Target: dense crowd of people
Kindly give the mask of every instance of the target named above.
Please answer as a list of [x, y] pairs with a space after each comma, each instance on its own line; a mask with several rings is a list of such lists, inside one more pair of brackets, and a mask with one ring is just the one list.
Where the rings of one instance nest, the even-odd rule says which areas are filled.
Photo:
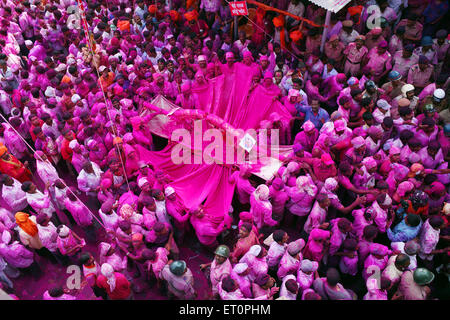
[[[134, 299], [141, 281], [170, 299], [196, 299], [195, 274], [180, 256], [188, 242], [212, 262], [198, 265], [210, 283], [211, 299], [296, 300], [408, 300], [449, 299], [449, 154], [450, 114], [448, 94], [450, 67], [449, 33], [445, 29], [449, 3], [441, 0], [354, 0], [332, 16], [322, 52], [320, 48], [326, 11], [306, 0], [260, 0], [265, 4], [308, 20], [301, 20], [248, 4], [249, 15], [233, 19], [227, 0], [118, 0], [85, 2], [85, 16], [90, 35], [87, 39], [76, 0], [0, 0], [0, 175], [1, 197], [0, 220], [0, 282], [4, 291], [16, 298], [15, 282], [25, 276], [35, 282], [42, 274], [41, 260], [61, 266], [61, 278], [66, 275], [65, 267], [78, 264], [95, 299]], [[187, 199], [180, 196], [169, 173], [144, 157], [141, 150], [156, 151], [165, 147], [165, 140], [153, 134], [148, 124], [153, 114], [142, 116], [154, 97], [162, 96], [182, 109], [201, 109], [213, 82], [220, 78], [234, 77], [239, 64], [251, 73], [249, 95], [260, 87], [282, 108], [254, 127], [280, 131], [280, 144], [292, 147], [292, 152], [280, 156], [281, 166], [267, 182], [254, 175], [247, 165], [233, 166], [230, 182], [236, 186], [231, 210], [213, 224], [201, 205], [193, 208], [185, 205]], [[53, 300], [82, 299], [62, 284], [48, 286], [40, 299]]]

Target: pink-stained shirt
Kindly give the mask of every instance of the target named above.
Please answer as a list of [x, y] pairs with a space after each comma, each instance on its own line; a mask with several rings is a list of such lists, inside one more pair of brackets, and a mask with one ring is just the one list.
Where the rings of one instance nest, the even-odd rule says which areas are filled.
[[[374, 267], [378, 268], [380, 271], [384, 270], [387, 265], [389, 257], [389, 255], [393, 252], [387, 248], [389, 247], [387, 247], [377, 243], [372, 243], [369, 248], [369, 254], [367, 258], [365, 259], [364, 264], [363, 277], [366, 281], [368, 277], [369, 277], [371, 273], [370, 269]], [[381, 250], [384, 254], [383, 256], [379, 257], [379, 258], [370, 253], [373, 249], [375, 246], [380, 247], [383, 249]]]
[[26, 194], [21, 188], [21, 183], [12, 177], [13, 181], [13, 186], [8, 186], [3, 183], [2, 190], [2, 197], [6, 204], [15, 212], [21, 211], [26, 208], [28, 204]]
[[310, 213], [304, 226], [304, 231], [308, 233], [312, 233], [310, 232], [315, 228], [319, 227], [323, 222], [324, 224], [327, 214], [327, 210], [323, 208], [322, 209], [317, 201], [316, 201]]
[[364, 295], [363, 300], [388, 300], [388, 295], [386, 290], [383, 290], [377, 289], [373, 291], [371, 291], [369, 292]]
[[167, 265], [162, 269], [160, 277], [168, 282], [168, 287], [169, 291], [176, 295], [178, 297], [182, 299], [192, 299], [195, 291], [194, 286], [194, 279], [191, 270], [189, 269], [181, 276], [177, 276], [172, 273], [169, 269], [169, 265]]
[[386, 232], [387, 226], [387, 212], [380, 207], [377, 201], [374, 201], [371, 207], [374, 211], [375, 215], [374, 222], [377, 227], [379, 231], [383, 233]]
[[414, 281], [413, 272], [412, 270], [408, 270], [403, 273], [399, 284], [398, 289], [401, 293], [403, 297], [403, 300], [426, 300], [427, 294], [426, 286], [419, 285]]
[[57, 243], [56, 243], [58, 235], [57, 234], [57, 229], [52, 222], [49, 222], [47, 226], [44, 226], [37, 224], [39, 235], [42, 245], [52, 252], [56, 252], [57, 250]]
[[324, 90], [324, 95], [326, 95], [327, 99], [331, 98], [335, 94], [340, 92], [344, 87], [344, 85], [338, 82], [337, 79], [338, 75], [335, 75], [324, 80], [323, 85], [325, 89]]
[[43, 300], [76, 300], [78, 299], [74, 296], [66, 294], [64, 294], [58, 297], [54, 297], [50, 296], [48, 290], [44, 292], [43, 296]]
[[387, 266], [386, 267], [383, 271], [382, 276], [387, 279], [390, 280], [392, 285], [396, 285], [400, 280], [403, 273], [403, 271], [399, 270], [395, 265], [395, 261], [397, 257], [397, 255], [393, 255], [389, 257]]
[[295, 137], [293, 145], [298, 143], [302, 145], [306, 152], [311, 152], [316, 141], [319, 136], [317, 129], [312, 129], [315, 131], [310, 135], [307, 134], [303, 131], [299, 132]]
[[320, 159], [316, 158], [302, 158], [301, 161], [303, 161], [307, 163], [312, 166], [313, 171], [315, 175], [318, 180], [324, 182], [327, 178], [334, 177], [337, 175], [337, 170], [335, 166], [327, 167], [322, 166], [322, 162]]
[[160, 279], [160, 274], [162, 270], [165, 266], [167, 264], [168, 260], [169, 251], [165, 248], [164, 247], [160, 247], [156, 249], [157, 256], [158, 256], [155, 262], [146, 262], [148, 271], [152, 270], [155, 275], [156, 279]]
[[303, 254], [299, 253], [299, 259], [296, 258], [290, 255], [288, 251], [286, 250], [281, 259], [279, 265], [278, 269], [277, 274], [278, 279], [282, 279], [288, 274], [295, 274], [299, 268], [300, 262], [302, 259], [302, 255]]
[[414, 64], [409, 70], [407, 79], [407, 83], [414, 85], [416, 87], [423, 88], [430, 84], [430, 81], [434, 71], [434, 69], [431, 65], [427, 65], [427, 67], [422, 71], [419, 66], [419, 64]]
[[371, 67], [374, 72], [374, 74], [378, 76], [382, 74], [385, 70], [391, 70], [392, 68], [391, 62], [392, 58], [389, 52], [387, 50], [384, 54], [380, 55], [379, 55], [377, 51], [379, 49], [375, 48], [372, 48], [369, 53], [367, 57], [369, 60], [367, 66]]
[[254, 193], [250, 197], [250, 212], [253, 216], [255, 225], [259, 229], [266, 225], [271, 226], [275, 226], [278, 222], [272, 219], [272, 204], [268, 201], [262, 201], [256, 199]]
[[283, 214], [285, 209], [285, 205], [289, 198], [286, 191], [282, 190], [275, 190], [272, 185], [269, 188], [270, 192], [270, 196], [272, 204], [272, 209], [274, 214], [281, 215]]
[[397, 35], [393, 35], [389, 41], [388, 50], [389, 51], [391, 55], [393, 55], [398, 51], [403, 49], [403, 41]]
[[329, 253], [331, 255], [333, 255], [338, 252], [338, 251], [341, 246], [347, 235], [341, 232], [338, 227], [338, 223], [341, 218], [337, 218], [330, 221], [331, 227], [331, 232], [332, 232], [330, 240]]
[[253, 187], [248, 179], [241, 177], [240, 173], [241, 172], [237, 171], [232, 174], [230, 178], [230, 182], [236, 182], [236, 188], [238, 195], [239, 202], [242, 204], [246, 204], [250, 203], [250, 196], [255, 190], [255, 188]]
[[113, 210], [111, 214], [106, 214], [101, 211], [101, 209], [99, 209], [99, 215], [106, 229], [110, 230], [114, 230], [117, 228], [119, 220], [119, 217], [115, 211]]
[[244, 275], [244, 276], [238, 274], [233, 271], [231, 273], [231, 278], [237, 282], [238, 284], [243, 297], [247, 298], [251, 298], [253, 297], [252, 288], [252, 283], [248, 275]]
[[79, 200], [71, 201], [68, 197], [64, 202], [64, 204], [66, 208], [71, 214], [75, 220], [77, 224], [84, 227], [92, 224], [92, 214], [84, 204]]
[[418, 255], [423, 260], [432, 260], [433, 256], [429, 253], [435, 249], [437, 244], [439, 241], [440, 230], [435, 230], [430, 224], [428, 218], [422, 227], [419, 238], [420, 249]]
[[430, 142], [433, 141], [437, 140], [438, 129], [439, 128], [435, 127], [434, 131], [430, 134], [429, 135], [422, 130], [417, 128], [414, 132], [415, 134], [415, 138], [419, 140], [421, 142], [422, 146], [426, 146], [429, 145]]
[[408, 75], [408, 72], [412, 66], [418, 63], [418, 61], [419, 57], [414, 54], [409, 58], [403, 58], [403, 52], [404, 51], [400, 50], [393, 55], [392, 64], [393, 62], [393, 71], [397, 71], [401, 74], [404, 79], [406, 79]]
[[347, 55], [347, 59], [354, 64], [356, 64], [361, 62], [363, 57], [369, 52], [368, 48], [363, 45], [358, 51], [358, 49], [355, 42], [352, 42], [347, 45], [344, 51], [344, 54]]
[[[345, 256], [341, 257], [339, 264], [340, 271], [345, 274], [348, 274], [354, 276], [357, 274], [358, 270], [358, 255], [356, 251], [351, 251], [356, 255], [352, 258]], [[344, 250], [344, 252], [348, 253], [349, 251]]]
[[[315, 273], [308, 274], [304, 273], [301, 269], [298, 269], [297, 277], [296, 279], [299, 286], [302, 290], [303, 291], [307, 289], [311, 288], [312, 285], [315, 278]], [[316, 261], [312, 261], [314, 268], [317, 269], [319, 263]]]
[[210, 221], [206, 216], [201, 219], [199, 219], [193, 215], [190, 217], [190, 221], [196, 233], [198, 239], [202, 244], [206, 246], [211, 245], [215, 242], [217, 237], [223, 230], [224, 224], [223, 220], [221, 224], [217, 225]]
[[287, 244], [281, 245], [275, 241], [270, 245], [268, 252], [267, 253], [267, 262], [269, 267], [277, 267], [280, 262], [280, 261], [286, 250]]
[[[84, 239], [80, 244], [78, 241], [72, 234], [71, 230], [69, 234], [66, 238], [62, 238], [58, 236], [57, 241], [57, 245], [59, 250], [62, 255], [67, 255], [67, 252], [71, 249], [77, 245], [81, 244], [85, 244]], [[70, 256], [74, 256], [76, 253], [76, 251], [70, 254]]]
[[13, 267], [18, 268], [26, 268], [30, 266], [33, 262], [33, 256], [34, 256], [33, 252], [28, 249], [17, 241], [13, 241], [11, 244], [7, 244], [3, 243], [0, 244], [0, 253], [4, 260]]
[[365, 219], [364, 214], [364, 209], [353, 210], [352, 214], [354, 218], [354, 220], [352, 224], [353, 230], [359, 239], [361, 239], [365, 227], [372, 224]]
[[184, 227], [184, 226], [189, 218], [189, 214], [183, 214], [184, 212], [184, 207], [180, 200], [179, 199], [173, 200], [167, 199], [166, 197], [166, 203], [165, 201], [166, 206], [167, 214], [173, 217], [175, 220], [174, 222], [176, 227]]
[[310, 260], [319, 262], [322, 260], [324, 253], [324, 244], [317, 241], [317, 240], [322, 239], [329, 239], [331, 235], [331, 231], [321, 230], [323, 229], [314, 228], [310, 233], [305, 249], [303, 253], [303, 257]]
[[429, 155], [427, 151], [427, 147], [423, 147], [418, 153], [421, 159], [421, 162], [426, 169], [437, 169], [442, 167], [447, 164], [444, 160], [444, 155], [443, 157], [442, 149], [439, 149], [439, 150], [435, 156], [434, 159]]
[[47, 190], [44, 194], [37, 190], [36, 191], [36, 192], [32, 194], [30, 193], [26, 193], [27, 202], [38, 214], [43, 213], [47, 215], [47, 216], [51, 218], [53, 213], [55, 212], [55, 208], [54, 207], [50, 200], [50, 197]]
[[216, 262], [215, 258], [211, 265], [210, 272], [210, 279], [212, 287], [212, 290], [213, 294], [217, 293], [218, 291], [218, 285], [221, 281], [224, 278], [231, 274], [232, 268], [230, 261], [228, 259], [220, 265], [216, 263]]
[[297, 294], [295, 293], [293, 293], [287, 290], [286, 286], [286, 282], [289, 280], [296, 280], [295, 275], [287, 275], [283, 280], [281, 286], [279, 296], [281, 298], [283, 298], [287, 300], [296, 300], [297, 298]]
[[250, 253], [246, 253], [239, 261], [241, 263], [246, 263], [250, 269], [249, 278], [252, 282], [253, 281], [260, 275], [262, 275], [267, 274], [268, 270], [268, 265], [265, 257], [261, 258], [258, 258], [253, 255], [252, 256]]

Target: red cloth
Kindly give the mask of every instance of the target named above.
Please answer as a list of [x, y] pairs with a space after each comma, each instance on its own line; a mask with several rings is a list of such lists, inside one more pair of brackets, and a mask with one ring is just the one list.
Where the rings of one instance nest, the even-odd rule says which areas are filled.
[[32, 174], [31, 173], [21, 162], [14, 157], [15, 156], [10, 155], [10, 159], [8, 161], [1, 159], [0, 160], [0, 172], [8, 175], [14, 178], [22, 183], [26, 181], [31, 181]]
[[70, 141], [66, 139], [65, 138], [62, 142], [61, 150], [61, 154], [64, 160], [66, 160], [71, 161], [72, 159], [73, 152], [71, 148], [69, 148], [69, 145]]
[[[37, 141], [36, 140], [36, 136], [33, 132], [34, 128], [36, 128], [35, 126], [31, 125], [29, 131], [30, 134], [33, 142]], [[39, 120], [39, 127], [43, 127], [41, 126], [45, 123], [41, 120]]]
[[103, 275], [99, 275], [96, 282], [97, 286], [103, 289], [105, 289], [108, 295], [111, 300], [124, 300], [128, 298], [131, 294], [130, 283], [123, 274], [115, 272], [114, 274], [116, 279], [116, 285], [114, 291], [111, 292], [109, 284], [107, 282], [107, 278]]

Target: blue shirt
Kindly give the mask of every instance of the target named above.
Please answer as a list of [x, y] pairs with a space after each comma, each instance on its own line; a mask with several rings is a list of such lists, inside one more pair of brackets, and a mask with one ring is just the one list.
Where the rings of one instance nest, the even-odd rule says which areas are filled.
[[329, 121], [329, 115], [325, 109], [319, 108], [318, 113], [314, 114], [311, 107], [309, 106], [304, 106], [300, 104], [296, 104], [295, 107], [297, 111], [305, 114], [305, 122], [309, 120], [314, 124], [318, 131], [319, 130], [320, 130], [324, 123], [328, 121]]
[[403, 220], [394, 227], [393, 230], [390, 227], [387, 231], [387, 235], [390, 241], [393, 242], [406, 242], [411, 240], [417, 237], [421, 229], [422, 225], [422, 221], [420, 222], [418, 226], [414, 227], [406, 225], [404, 218], [408, 215], [406, 214], [403, 215]]

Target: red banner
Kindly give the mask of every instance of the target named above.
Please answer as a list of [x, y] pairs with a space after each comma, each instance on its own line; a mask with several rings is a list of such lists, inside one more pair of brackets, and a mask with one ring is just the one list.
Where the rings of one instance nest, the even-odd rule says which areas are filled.
[[232, 16], [248, 15], [248, 10], [247, 6], [246, 1], [237, 1], [233, 2], [229, 2], [229, 4]]

